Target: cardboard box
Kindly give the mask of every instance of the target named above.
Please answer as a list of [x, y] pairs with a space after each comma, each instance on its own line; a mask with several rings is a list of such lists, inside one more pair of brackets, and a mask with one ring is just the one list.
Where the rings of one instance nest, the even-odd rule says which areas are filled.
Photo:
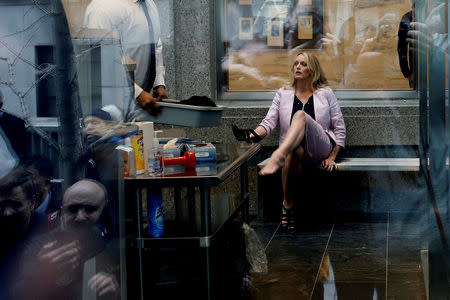
[[136, 175], [136, 162], [134, 149], [132, 147], [123, 145], [120, 145], [116, 147], [116, 151], [117, 150], [123, 153], [123, 176], [126, 177], [135, 177]]
[[202, 176], [212, 175], [216, 175], [217, 173], [217, 167], [216, 162], [200, 162], [202, 163], [198, 163], [195, 168], [197, 175]]
[[201, 144], [187, 144], [186, 147], [186, 151], [191, 151], [195, 153], [197, 163], [206, 162], [215, 162], [216, 160], [216, 149], [214, 145], [210, 143], [203, 143]]

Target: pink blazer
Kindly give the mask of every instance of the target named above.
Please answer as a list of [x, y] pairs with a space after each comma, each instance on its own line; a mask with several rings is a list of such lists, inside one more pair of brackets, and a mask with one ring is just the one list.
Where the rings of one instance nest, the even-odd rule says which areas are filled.
[[[336, 97], [332, 90], [328, 87], [324, 87], [314, 91], [313, 95], [315, 119], [322, 127], [325, 131], [334, 141], [338, 146], [345, 147], [346, 130], [344, 120]], [[294, 89], [288, 89], [280, 88], [277, 92], [266, 116], [260, 125], [264, 127], [269, 135], [277, 125], [279, 120], [280, 126], [280, 134], [279, 143], [281, 144], [285, 137], [286, 133], [290, 126], [290, 122], [294, 98]]]

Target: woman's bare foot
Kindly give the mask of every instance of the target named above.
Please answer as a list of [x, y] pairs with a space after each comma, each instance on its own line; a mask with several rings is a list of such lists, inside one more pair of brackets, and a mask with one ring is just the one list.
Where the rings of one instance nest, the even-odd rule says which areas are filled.
[[258, 174], [262, 176], [269, 175], [276, 173], [279, 169], [283, 167], [285, 163], [285, 155], [278, 150], [278, 149], [273, 152], [273, 153], [270, 158], [268, 163]]

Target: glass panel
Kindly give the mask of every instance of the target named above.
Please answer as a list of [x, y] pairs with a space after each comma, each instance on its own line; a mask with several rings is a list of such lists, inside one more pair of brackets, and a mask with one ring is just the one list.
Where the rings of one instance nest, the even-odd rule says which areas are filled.
[[[138, 298], [134, 293], [139, 293], [138, 288], [127, 294], [128, 281], [135, 282], [139, 274], [131, 272], [127, 278], [123, 209], [121, 199], [123, 192], [123, 171], [121, 163], [122, 153], [118, 154], [115, 148], [124, 142], [124, 137], [132, 131], [136, 132], [139, 126], [122, 123], [133, 118], [126, 114], [129, 107], [134, 110], [137, 106], [129, 70], [134, 64], [121, 59], [131, 56], [130, 45], [119, 39], [120, 35], [111, 28], [86, 27], [85, 15], [87, 7], [96, 5], [103, 1], [80, 0], [46, 1], [19, 0], [15, 1], [0, 1], [0, 158], [0, 215], [1, 233], [4, 238], [0, 251], [0, 299], [117, 299]], [[173, 22], [172, 1], [142, 2], [152, 6], [153, 14], [159, 8], [160, 20], [153, 20], [152, 24], [167, 48], [166, 53], [170, 58], [173, 41]], [[140, 5], [130, 1], [128, 4], [141, 10], [144, 27], [148, 29], [147, 19]], [[121, 1], [104, 5], [116, 12]], [[102, 19], [104, 10], [96, 10], [96, 19]], [[159, 73], [164, 73], [163, 66], [157, 66]], [[164, 27], [164, 35], [159, 34]]]
[[[215, 61], [192, 63], [217, 51], [227, 54], [220, 59], [226, 92], [247, 92], [248, 98], [278, 89], [288, 81], [294, 56], [302, 48], [317, 54], [333, 89], [346, 90], [339, 95], [371, 95], [382, 101], [385, 95], [414, 95], [420, 102], [381, 103], [368, 107], [363, 100], [342, 106], [347, 128], [347, 139], [354, 144], [344, 158], [363, 158], [367, 163], [328, 173], [311, 161], [304, 165], [302, 177], [288, 178], [294, 200], [293, 209], [282, 209], [284, 181], [292, 174], [284, 171], [261, 178], [257, 165], [272, 153], [278, 142], [214, 144], [216, 163], [196, 161], [213, 153], [209, 145], [195, 157], [196, 169], [177, 165], [169, 175], [150, 177], [145, 166], [151, 156], [143, 153], [147, 141], [127, 110], [136, 108], [133, 63], [126, 59], [134, 50], [108, 28], [85, 28], [85, 9], [94, 3], [143, 3], [123, 0], [8, 0], [0, 1], [0, 228], [0, 299], [100, 299], [103, 292], [107, 299], [145, 299], [162, 295], [167, 298], [230, 299], [255, 299], [392, 299], [449, 299], [450, 259], [448, 245], [450, 222], [449, 170], [448, 45], [448, 3], [443, 0], [415, 1], [415, 7], [405, 0], [279, 0], [157, 1], [169, 95], [184, 95], [187, 90], [194, 90], [189, 84], [197, 82], [214, 95]], [[199, 147], [206, 147], [202, 140], [236, 141], [229, 126], [236, 119], [242, 128], [250, 128], [266, 110], [259, 105], [227, 111], [220, 126], [203, 130], [162, 127], [169, 143], [170, 130]], [[219, 26], [225, 43], [218, 49], [212, 47], [214, 12], [222, 18]], [[137, 162], [133, 154], [143, 157], [139, 176], [127, 174]], [[251, 213], [250, 225], [261, 230], [256, 234], [242, 224]], [[184, 144], [173, 147], [170, 154], [181, 157]], [[402, 145], [403, 135], [411, 134], [412, 144]], [[187, 40], [198, 53], [184, 49]], [[186, 17], [196, 21], [193, 27], [186, 25]], [[216, 3], [223, 4], [223, 10], [213, 11]], [[381, 138], [387, 145], [372, 147]], [[131, 151], [126, 137], [133, 136]]]

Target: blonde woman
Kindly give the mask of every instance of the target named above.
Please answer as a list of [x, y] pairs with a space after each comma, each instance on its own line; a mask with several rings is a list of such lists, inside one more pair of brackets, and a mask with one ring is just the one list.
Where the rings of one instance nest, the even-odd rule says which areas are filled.
[[260, 171], [260, 175], [273, 174], [282, 167], [282, 177], [284, 196], [282, 210], [282, 228], [289, 231], [294, 229], [294, 220], [292, 210], [294, 197], [299, 183], [297, 179], [302, 169], [302, 163], [307, 159], [321, 164], [325, 170], [332, 171], [336, 166], [335, 159], [338, 153], [345, 145], [346, 131], [343, 117], [335, 95], [327, 85], [327, 80], [317, 58], [309, 52], [300, 52], [296, 57], [292, 67], [292, 79], [288, 86], [279, 89], [265, 118], [255, 130], [249, 134], [250, 138], [262, 138], [270, 134], [279, 122], [280, 128], [279, 148], [274, 151], [267, 165]]

